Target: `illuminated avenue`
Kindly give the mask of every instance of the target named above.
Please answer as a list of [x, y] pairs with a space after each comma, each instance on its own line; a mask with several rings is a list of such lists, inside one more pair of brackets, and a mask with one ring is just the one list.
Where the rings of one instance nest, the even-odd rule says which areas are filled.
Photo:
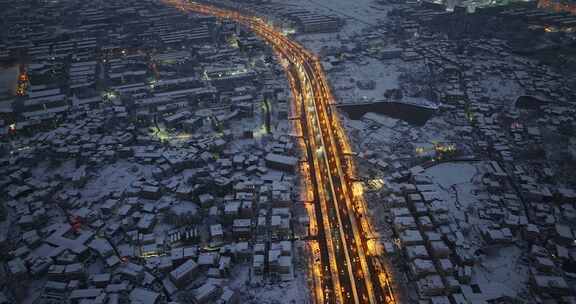
[[303, 175], [307, 178], [308, 190], [313, 198], [316, 221], [311, 223], [312, 235], [317, 234], [317, 241], [311, 241], [312, 252], [314, 256], [311, 268], [314, 284], [314, 298], [317, 303], [397, 303], [392, 291], [389, 277], [380, 260], [378, 246], [365, 213], [365, 205], [360, 185], [353, 183], [354, 169], [351, 157], [351, 150], [337, 114], [331, 111], [334, 100], [323, 70], [317, 57], [260, 18], [206, 4], [173, 0], [164, 0], [166, 4], [174, 6], [185, 12], [196, 12], [234, 21], [250, 29], [265, 40], [273, 48], [284, 67], [289, 80], [294, 100], [295, 127], [302, 135], [301, 147], [306, 151], [307, 162], [303, 167]]

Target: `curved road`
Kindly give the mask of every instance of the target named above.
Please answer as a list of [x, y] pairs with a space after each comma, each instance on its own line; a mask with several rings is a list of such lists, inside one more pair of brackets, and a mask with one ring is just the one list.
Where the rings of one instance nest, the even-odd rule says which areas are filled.
[[366, 216], [362, 192], [356, 190], [353, 179], [354, 166], [350, 157], [352, 151], [338, 117], [337, 113], [331, 112], [334, 100], [324, 72], [317, 57], [302, 46], [283, 35], [281, 31], [268, 24], [260, 18], [229, 9], [217, 7], [209, 4], [179, 0], [162, 0], [166, 4], [176, 7], [184, 12], [192, 12], [210, 15], [234, 21], [250, 29], [266, 41], [274, 50], [285, 70], [289, 80], [302, 133], [307, 161], [307, 166], [310, 170], [309, 181], [314, 198], [318, 236], [318, 251], [319, 266], [313, 265], [315, 281], [314, 298], [317, 303], [396, 303], [390, 284], [389, 276], [374, 247], [374, 237]]

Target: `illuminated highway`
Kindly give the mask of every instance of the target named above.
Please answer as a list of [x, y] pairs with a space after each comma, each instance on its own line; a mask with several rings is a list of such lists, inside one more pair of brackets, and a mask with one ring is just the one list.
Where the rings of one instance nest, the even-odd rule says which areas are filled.
[[317, 57], [302, 46], [283, 35], [281, 30], [275, 28], [260, 18], [232, 10], [195, 2], [187, 2], [179, 0], [163, 0], [166, 4], [176, 7], [185, 12], [193, 12], [216, 16], [220, 18], [232, 20], [250, 29], [265, 40], [274, 50], [286, 72], [294, 99], [293, 107], [298, 129], [303, 136], [300, 144], [306, 155], [307, 162], [303, 169], [310, 197], [313, 197], [315, 220], [311, 224], [311, 231], [317, 235], [317, 240], [311, 243], [312, 252], [314, 259], [310, 268], [314, 278], [314, 298], [317, 303], [396, 303], [395, 297], [390, 286], [390, 278], [380, 260], [377, 245], [376, 236], [372, 231], [365, 209], [361, 185], [355, 183], [353, 178], [355, 170], [350, 156], [352, 152], [337, 114], [331, 111], [334, 100], [324, 72]]

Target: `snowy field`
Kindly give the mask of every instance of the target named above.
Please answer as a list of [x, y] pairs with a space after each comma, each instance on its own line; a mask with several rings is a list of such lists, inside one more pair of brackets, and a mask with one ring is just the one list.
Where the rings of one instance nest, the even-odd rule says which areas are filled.
[[295, 279], [291, 281], [274, 284], [250, 284], [250, 268], [247, 264], [236, 267], [232, 275], [233, 279], [230, 283], [230, 287], [240, 291], [241, 299], [240, 303], [255, 304], [306, 304], [311, 303], [309, 298], [310, 294], [305, 275], [302, 269], [297, 269]]
[[[346, 62], [343, 66], [343, 72], [328, 72], [328, 76], [332, 79], [332, 84], [336, 91], [337, 97], [340, 103], [361, 102], [383, 100], [385, 91], [391, 89], [398, 89], [399, 85], [398, 80], [400, 74], [399, 65], [399, 60], [383, 61], [367, 57], [359, 64], [354, 62]], [[374, 81], [374, 89], [361, 89], [356, 86], [357, 81], [365, 82], [368, 81]]]

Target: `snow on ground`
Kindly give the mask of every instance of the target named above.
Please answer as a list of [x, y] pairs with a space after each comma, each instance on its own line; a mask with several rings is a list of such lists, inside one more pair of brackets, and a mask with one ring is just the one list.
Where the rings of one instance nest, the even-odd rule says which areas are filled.
[[448, 123], [441, 117], [432, 117], [424, 126], [419, 129], [420, 133], [420, 138], [425, 138], [429, 143], [433, 142], [437, 142], [458, 141], [459, 137], [456, 133], [452, 125]]
[[[337, 37], [345, 38], [354, 36], [367, 27], [374, 27], [387, 18], [387, 12], [394, 6], [388, 5], [379, 5], [373, 0], [359, 0], [355, 1], [341, 0], [292, 0], [288, 3], [282, 0], [273, 0], [272, 3], [276, 6], [297, 9], [306, 9], [312, 12], [319, 14], [337, 17], [344, 21], [344, 25], [338, 33], [331, 33], [299, 35], [299, 38], [305, 37], [303, 41], [306, 46], [312, 50], [317, 51], [321, 45], [329, 45], [332, 43], [339, 43]], [[324, 41], [320, 44], [317, 42], [323, 39]]]
[[[375, 25], [378, 21], [386, 17], [386, 11], [385, 7], [376, 5], [374, 0], [358, 0], [354, 1], [342, 0], [291, 0], [290, 3], [293, 7], [305, 8], [313, 11], [336, 15], [365, 25]], [[275, 0], [271, 2], [281, 5], [287, 4], [282, 0]]]
[[479, 168], [473, 163], [443, 163], [433, 167], [426, 171], [426, 175], [432, 177], [435, 183], [439, 185], [443, 189], [448, 189], [453, 186], [463, 186], [469, 184], [477, 173]]
[[239, 290], [241, 294], [241, 303], [252, 304], [278, 304], [282, 303], [291, 304], [303, 304], [310, 303], [308, 287], [305, 275], [302, 270], [297, 269], [295, 272], [296, 276], [292, 281], [272, 284], [254, 285], [249, 285], [250, 265], [243, 265], [236, 267], [231, 277], [233, 278], [230, 284], [230, 288]]
[[518, 97], [525, 94], [525, 91], [522, 87], [516, 80], [495, 76], [489, 76], [480, 81], [480, 86], [484, 88], [488, 88], [485, 95], [489, 96], [492, 99], [501, 100], [511, 105], [515, 102]]
[[[459, 162], [457, 163], [442, 163], [426, 170], [424, 175], [430, 177], [433, 184], [437, 186], [436, 190], [439, 199], [448, 208], [451, 219], [458, 222], [461, 227], [468, 228], [469, 224], [474, 225], [482, 224], [475, 219], [472, 209], [476, 208], [484, 204], [483, 199], [487, 199], [487, 195], [477, 194], [480, 189], [479, 180], [480, 175], [479, 168], [483, 163], [469, 163]], [[480, 242], [480, 235], [473, 229], [467, 229], [463, 232], [471, 243]]]
[[483, 267], [475, 267], [473, 270], [473, 279], [475, 283], [486, 286], [492, 283], [498, 284], [500, 291], [511, 295], [515, 297], [515, 291], [525, 289], [528, 277], [529, 277], [528, 268], [521, 264], [522, 249], [513, 245], [502, 247], [493, 250], [489, 250], [487, 255], [483, 262]]
[[[336, 49], [346, 46], [353, 45], [352, 41], [356, 39], [364, 32], [374, 33], [382, 27], [378, 25], [387, 19], [387, 13], [394, 5], [379, 5], [373, 0], [360, 0], [356, 1], [338, 0], [294, 0], [289, 3], [279, 0], [273, 0], [272, 4], [289, 9], [305, 9], [318, 14], [338, 17], [345, 22], [338, 32], [330, 33], [298, 33], [295, 38], [307, 48], [316, 53], [323, 54], [324, 49]], [[398, 59], [392, 60], [379, 60], [363, 55], [361, 62], [347, 60], [342, 63], [334, 71], [327, 71], [331, 83], [334, 88], [334, 92], [338, 102], [363, 102], [384, 99], [383, 94], [387, 89], [394, 89], [398, 88], [399, 65], [407, 66]], [[357, 81], [374, 81], [376, 87], [372, 90], [361, 89], [356, 86]], [[385, 42], [381, 47], [392, 47]]]
[[[449, 209], [452, 220], [460, 220], [466, 223], [460, 223], [463, 227], [469, 224], [475, 225], [482, 224], [476, 218], [473, 210], [482, 206], [488, 198], [487, 193], [482, 193], [479, 178], [481, 177], [480, 170], [483, 163], [479, 162], [470, 163], [466, 162], [455, 162], [451, 163], [441, 163], [426, 170], [423, 175], [429, 177], [433, 184], [437, 186], [436, 190], [439, 200], [443, 202]], [[474, 231], [471, 229], [469, 238], [471, 242], [480, 240], [478, 234], [474, 239]], [[468, 220], [465, 216], [469, 216]], [[465, 235], [468, 232], [464, 231]]]
[[[469, 247], [468, 253], [475, 255], [478, 249], [482, 249], [483, 253], [481, 263], [474, 264], [472, 276], [472, 284], [478, 284], [483, 291], [491, 290], [514, 296], [523, 292], [526, 287], [528, 275], [528, 269], [522, 262], [522, 249], [513, 244], [485, 247], [481, 237], [481, 232], [486, 229], [488, 223], [478, 217], [476, 210], [484, 205], [489, 198], [488, 193], [483, 191], [480, 180], [485, 162], [453, 162], [451, 163], [442, 163], [426, 170], [423, 175], [429, 177], [432, 183], [437, 186], [436, 191], [440, 200], [444, 202], [448, 208], [452, 223], [457, 225], [465, 237]], [[496, 289], [494, 284], [498, 284], [499, 288]]]
[[413, 127], [400, 120], [389, 117], [385, 115], [368, 112], [359, 120], [352, 120], [345, 116], [341, 118], [355, 151], [364, 151], [369, 150], [377, 152], [385, 152], [388, 156], [391, 152], [398, 153], [415, 153], [416, 148], [423, 148], [429, 151], [433, 149], [435, 143], [454, 142], [458, 143], [458, 136], [451, 126], [443, 119], [439, 117], [434, 117], [421, 127]]
[[82, 195], [84, 198], [88, 198], [96, 200], [113, 192], [122, 191], [127, 188], [135, 181], [141, 178], [151, 178], [151, 167], [148, 167], [123, 161], [119, 161], [119, 162], [109, 165], [103, 168], [97, 173], [97, 177], [90, 179], [89, 181], [82, 190]]
[[387, 10], [382, 6], [376, 6], [374, 0], [357, 0], [353, 1], [345, 0], [309, 0], [301, 2], [306, 2], [315, 7], [321, 7], [329, 11], [334, 14], [342, 16], [347, 18], [349, 23], [353, 23], [353, 21], [366, 25], [376, 25], [378, 21], [386, 17]]
[[[339, 101], [344, 103], [353, 102], [378, 101], [384, 99], [383, 93], [389, 89], [396, 89], [399, 87], [398, 80], [400, 73], [398, 64], [399, 62], [395, 60], [383, 61], [372, 58], [365, 57], [360, 65], [352, 62], [347, 62], [344, 66], [344, 73], [329, 73], [330, 78], [333, 79], [332, 84], [335, 89]], [[370, 90], [366, 89], [361, 89], [356, 86], [356, 81], [374, 81], [375, 85], [374, 89]]]
[[393, 128], [397, 124], [398, 120], [386, 116], [373, 113], [366, 113], [363, 120], [354, 120], [350, 119], [345, 116], [341, 117], [343, 125], [347, 131], [348, 136], [356, 151], [364, 151], [366, 147], [369, 147], [375, 145], [384, 148], [389, 147], [381, 144], [401, 140], [402, 134]]
[[297, 40], [306, 46], [310, 50], [316, 53], [320, 53], [323, 48], [338, 48], [342, 46], [339, 38], [343, 38], [343, 35], [339, 32], [334, 33], [316, 33], [302, 34], [297, 36]]
[[68, 160], [58, 164], [56, 163], [51, 163], [48, 161], [43, 161], [39, 163], [36, 167], [32, 168], [31, 175], [43, 181], [49, 182], [53, 180], [55, 176], [59, 175], [63, 177], [67, 176], [71, 176], [76, 170], [75, 160]]

